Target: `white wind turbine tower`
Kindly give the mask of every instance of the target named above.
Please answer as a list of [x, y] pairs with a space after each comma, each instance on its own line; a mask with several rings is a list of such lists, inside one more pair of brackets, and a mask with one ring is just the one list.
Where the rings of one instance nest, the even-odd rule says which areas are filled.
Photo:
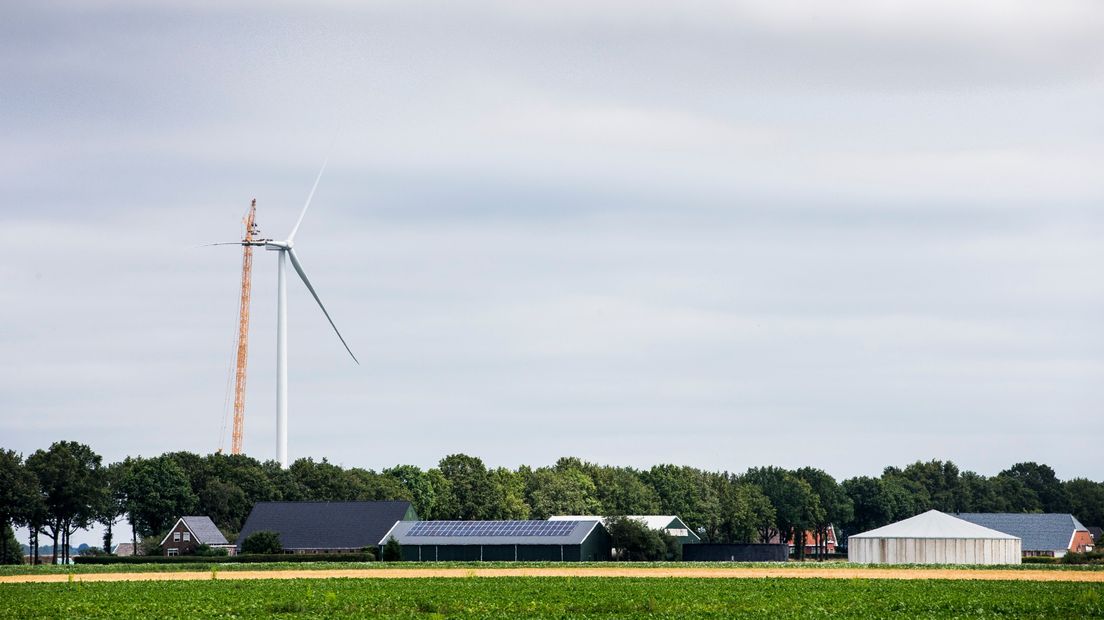
[[[298, 219], [286, 240], [259, 239], [249, 242], [250, 245], [263, 246], [266, 250], [278, 252], [277, 350], [277, 450], [279, 463], [284, 470], [288, 467], [287, 432], [287, 305], [286, 266], [289, 259], [294, 269], [314, 298], [353, 360], [359, 365], [359, 362], [342, 336], [306, 275], [293, 248], [295, 236], [311, 203], [313, 197], [326, 166], [325, 162], [317, 176]], [[245, 244], [239, 242], [233, 245]]]

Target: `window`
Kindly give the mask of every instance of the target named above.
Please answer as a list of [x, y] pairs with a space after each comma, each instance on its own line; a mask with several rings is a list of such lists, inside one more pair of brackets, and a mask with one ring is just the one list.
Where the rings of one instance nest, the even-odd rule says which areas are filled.
[[173, 533], [173, 541], [178, 543], [181, 539], [181, 532], [177, 532], [179, 531]]
[[178, 556], [179, 552], [177, 548], [169, 548], [167, 551], [167, 555], [170, 556]]
[[183, 541], [189, 541], [191, 540], [191, 536], [190, 532], [184, 532], [183, 535]]

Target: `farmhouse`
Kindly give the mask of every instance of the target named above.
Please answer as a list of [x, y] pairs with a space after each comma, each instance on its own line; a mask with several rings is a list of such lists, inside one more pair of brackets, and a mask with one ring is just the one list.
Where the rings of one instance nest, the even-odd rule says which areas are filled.
[[973, 523], [1018, 537], [1022, 539], [1022, 552], [1024, 556], [1038, 556], [1061, 557], [1070, 552], [1080, 552], [1091, 551], [1094, 547], [1094, 541], [1089, 530], [1070, 514], [1052, 513], [958, 513], [956, 517]]
[[[814, 555], [817, 551], [819, 546], [824, 553], [832, 554], [837, 551], [837, 539], [835, 529], [833, 525], [829, 525], [827, 529], [827, 538], [818, 545], [815, 530], [809, 530], [805, 531], [805, 538], [804, 553], [807, 555]], [[771, 536], [768, 542], [772, 544], [778, 544], [780, 536], [777, 533]], [[795, 549], [795, 541], [796, 535], [788, 540], [788, 546], [791, 552]]]
[[892, 524], [848, 537], [848, 559], [852, 562], [877, 564], [1021, 564], [1021, 542], [1020, 538], [954, 517], [935, 510], [926, 512]]
[[267, 531], [278, 533], [285, 553], [341, 553], [358, 552], [365, 548], [375, 547], [388, 531], [400, 520], [417, 520], [417, 515], [409, 501], [355, 501], [351, 502], [259, 502], [255, 504], [238, 537], [238, 546], [254, 532]]
[[540, 521], [401, 521], [377, 541], [382, 546], [393, 536], [401, 546], [403, 560], [427, 562], [442, 561], [602, 561], [610, 559], [611, 540], [607, 531], [597, 518], [592, 517], [586, 520]]
[[[693, 544], [700, 543], [701, 539], [680, 517], [673, 515], [627, 515], [623, 518], [635, 520], [654, 530], [659, 530], [677, 539], [680, 544]], [[549, 521], [570, 520], [589, 520], [598, 519], [604, 522], [610, 517], [570, 515], [549, 516]]]
[[[165, 556], [189, 555], [195, 552], [197, 546], [206, 545], [212, 548], [223, 548], [233, 555], [235, 547], [229, 543], [221, 532], [208, 516], [185, 516], [178, 519], [160, 544]], [[133, 556], [133, 548], [129, 552]]]

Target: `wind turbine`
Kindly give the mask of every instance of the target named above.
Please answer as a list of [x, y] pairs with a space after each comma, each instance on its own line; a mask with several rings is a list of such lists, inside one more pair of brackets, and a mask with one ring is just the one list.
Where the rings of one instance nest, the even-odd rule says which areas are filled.
[[277, 452], [280, 465], [285, 470], [288, 466], [287, 435], [287, 296], [286, 273], [288, 260], [312, 295], [351, 357], [359, 366], [359, 362], [342, 336], [306, 275], [302, 266], [294, 250], [294, 239], [308, 209], [329, 160], [322, 165], [298, 219], [286, 240], [259, 239], [234, 243], [232, 245], [246, 245], [263, 246], [266, 250], [278, 252], [277, 331]]

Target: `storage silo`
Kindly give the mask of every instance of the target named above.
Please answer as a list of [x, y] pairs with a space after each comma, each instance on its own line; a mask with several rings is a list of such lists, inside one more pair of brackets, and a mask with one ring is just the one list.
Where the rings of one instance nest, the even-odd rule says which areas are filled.
[[1021, 539], [995, 530], [980, 526], [935, 510], [931, 511], [863, 533], [850, 536], [848, 540], [848, 558], [850, 562], [869, 564], [1021, 564]]

